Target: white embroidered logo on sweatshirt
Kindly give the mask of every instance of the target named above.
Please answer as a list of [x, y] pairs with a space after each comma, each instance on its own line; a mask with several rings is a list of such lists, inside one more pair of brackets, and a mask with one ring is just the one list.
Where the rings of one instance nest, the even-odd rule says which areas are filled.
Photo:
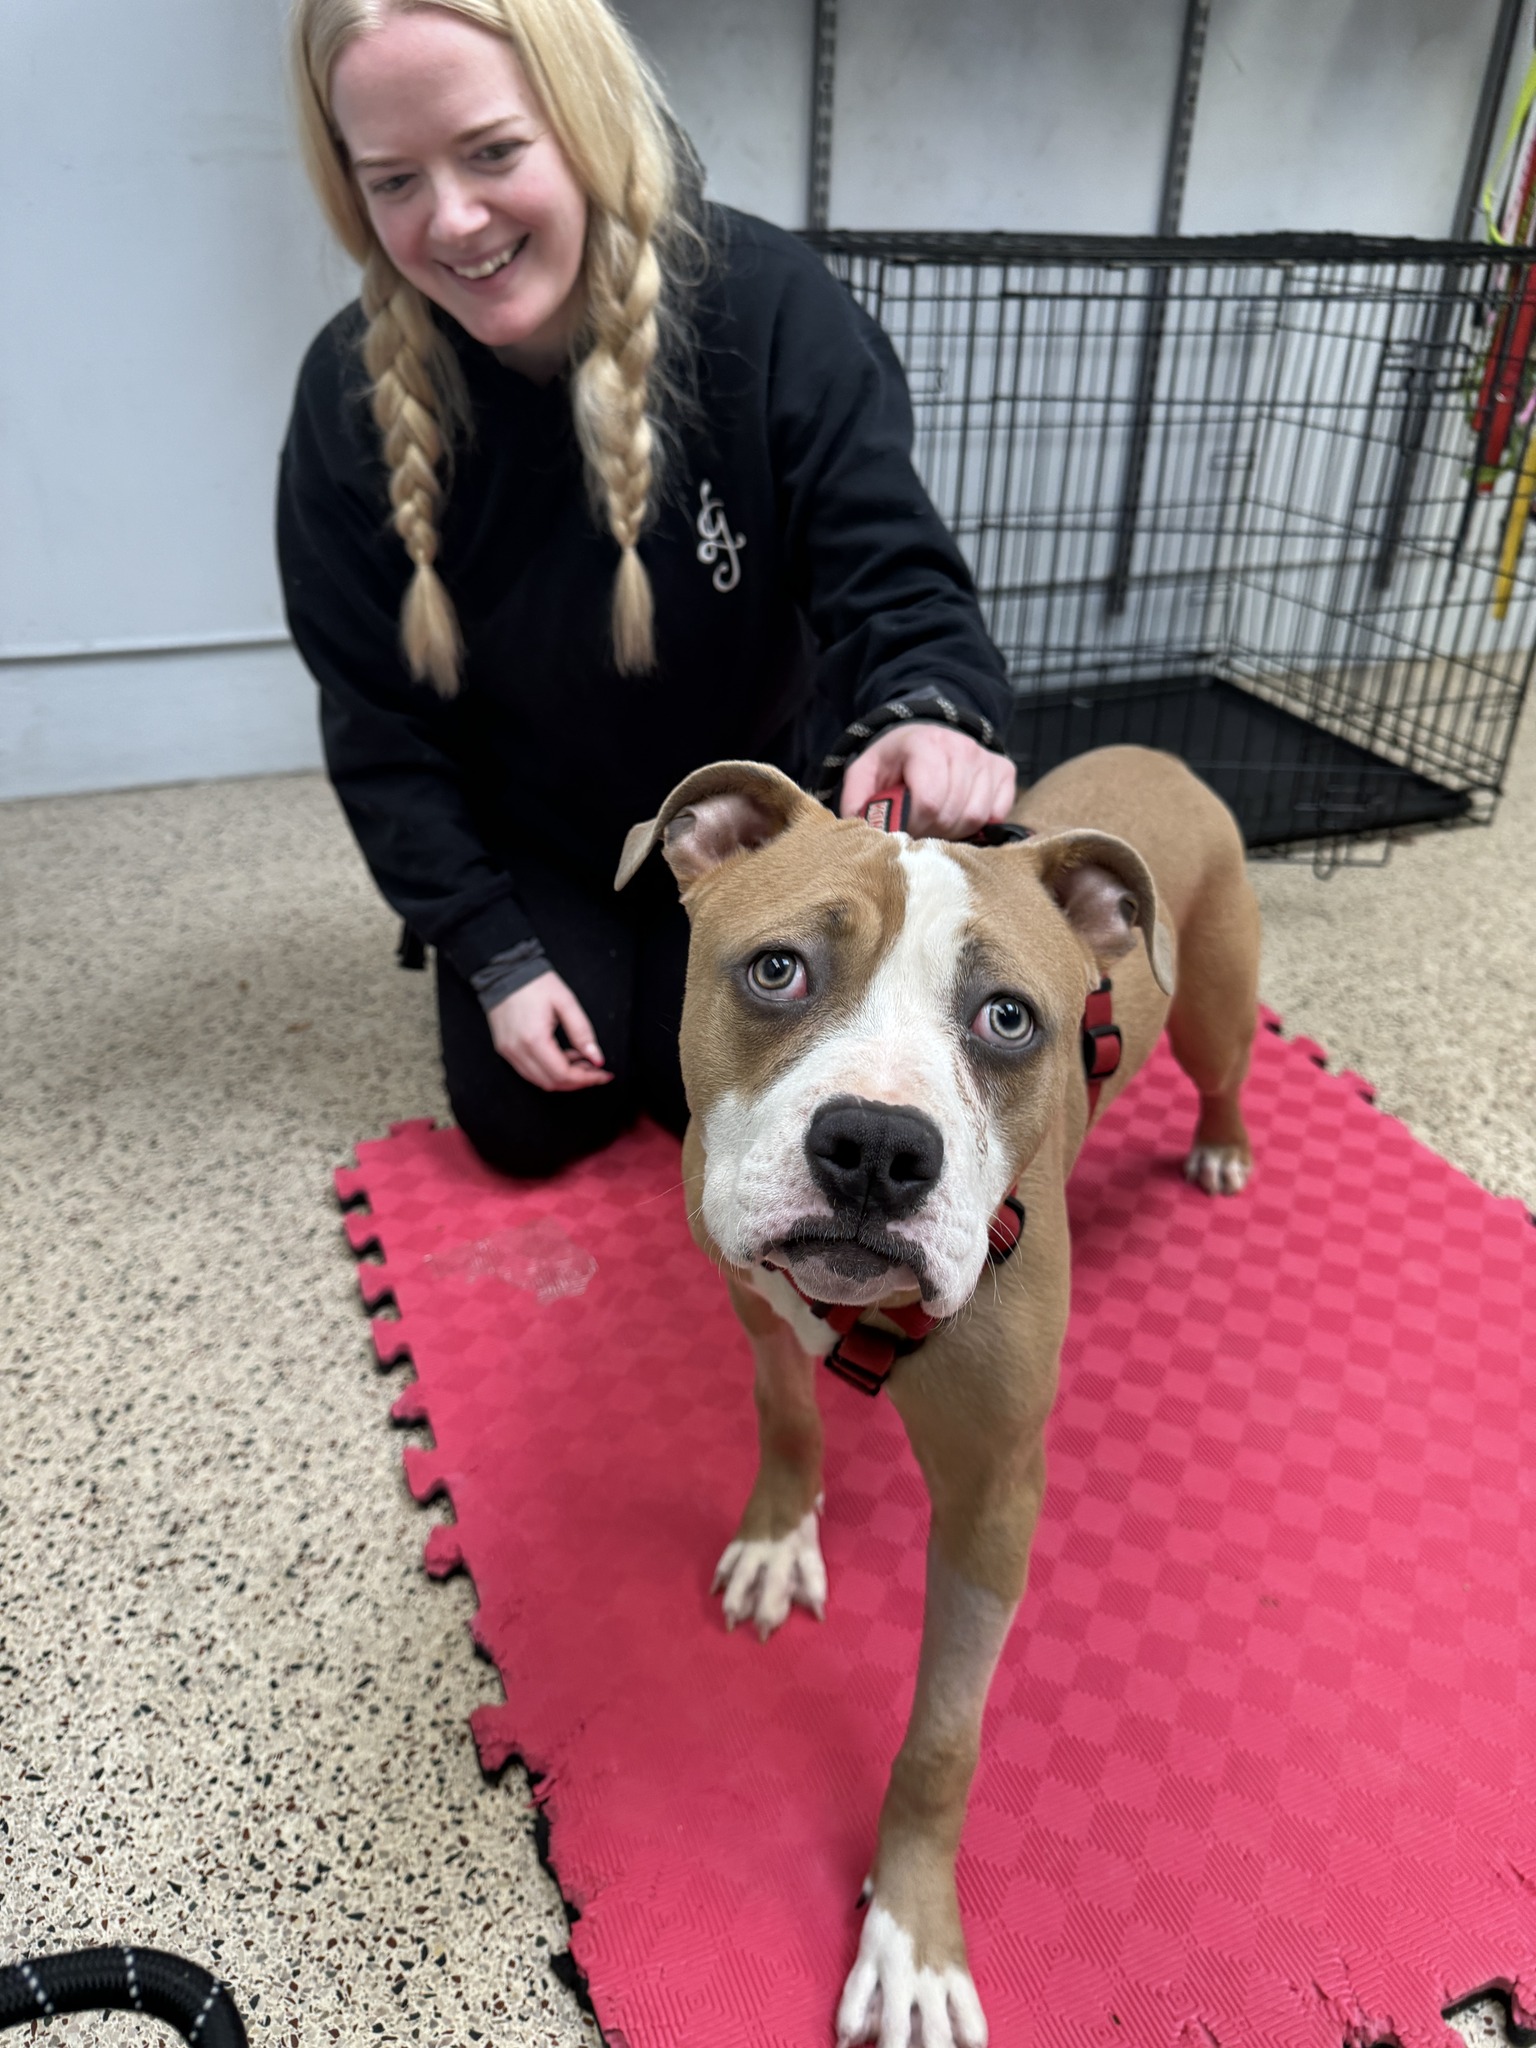
[[706, 479], [700, 485], [701, 509], [696, 521], [696, 529], [700, 537], [696, 552], [698, 561], [707, 566], [716, 565], [711, 580], [716, 592], [727, 593], [738, 585], [741, 574], [739, 556], [746, 543], [744, 534], [732, 534], [723, 503], [714, 495], [710, 481]]

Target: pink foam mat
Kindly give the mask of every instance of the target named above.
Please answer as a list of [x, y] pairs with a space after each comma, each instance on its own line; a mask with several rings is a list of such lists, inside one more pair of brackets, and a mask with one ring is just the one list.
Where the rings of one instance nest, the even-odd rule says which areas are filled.
[[[1442, 2007], [1491, 1983], [1536, 2006], [1536, 1372], [1536, 1235], [1518, 1204], [1493, 1200], [1368, 1105], [1358, 1078], [1322, 1072], [1316, 1048], [1263, 1031], [1248, 1099], [1260, 1170], [1246, 1197], [1214, 1202], [1181, 1181], [1194, 1097], [1163, 1048], [1095, 1132], [1074, 1177], [1075, 1302], [1029, 1590], [994, 1686], [958, 1873], [975, 1974], [997, 2048], [1087, 2042], [1146, 2048], [1448, 2043]], [[429, 1423], [435, 1447], [404, 1454], [416, 1497], [447, 1493], [456, 1519], [431, 1531], [428, 1571], [469, 1570], [480, 1598], [474, 1636], [500, 1670], [507, 1701], [473, 1716], [484, 1765], [518, 1754], [539, 1772], [558, 1881], [579, 1911], [571, 1946], [615, 2048], [728, 2048], [829, 2043], [884, 1781], [910, 1702], [920, 1625], [926, 1500], [895, 1412], [825, 1376], [827, 1622], [797, 1614], [768, 1644], [725, 1630], [708, 1587], [754, 1469], [749, 1353], [719, 1280], [687, 1238], [675, 1143], [647, 1127], [546, 1185], [508, 1183], [480, 1166], [457, 1130], [403, 1124], [336, 1176], [355, 1250], [366, 1302], [399, 1306], [373, 1326], [381, 1363], [414, 1362], [396, 1417]]]

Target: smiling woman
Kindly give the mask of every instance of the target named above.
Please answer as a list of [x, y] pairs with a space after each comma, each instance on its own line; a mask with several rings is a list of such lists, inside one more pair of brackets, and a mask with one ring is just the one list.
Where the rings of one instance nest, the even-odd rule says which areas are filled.
[[660, 94], [605, 8], [569, 0], [524, 2], [521, 22], [492, 0], [408, 8], [367, 0], [299, 0], [293, 46], [302, 132], [315, 185], [341, 241], [364, 266], [365, 358], [375, 381], [375, 411], [385, 438], [397, 527], [416, 567], [401, 619], [411, 671], [449, 695], [458, 687], [461, 652], [457, 621], [435, 572], [435, 471], [445, 451], [420, 378], [452, 421], [465, 410], [460, 382], [409, 288], [438, 305], [511, 364], [544, 382], [569, 359], [580, 326], [591, 327], [574, 407], [586, 457], [621, 555], [612, 619], [618, 667], [643, 670], [653, 661], [650, 590], [636, 548], [652, 478], [646, 383], [658, 349], [661, 258], [676, 200], [675, 154], [661, 117]]
[[279, 491], [279, 552], [292, 633], [319, 684], [327, 767], [376, 880], [416, 938], [434, 947], [449, 1100], [482, 1155], [510, 1171], [537, 1174], [606, 1141], [641, 1108], [679, 1130], [686, 1117], [676, 1047], [688, 933], [674, 898], [644, 880], [616, 904], [610, 885], [626, 827], [701, 761], [766, 758], [853, 811], [884, 783], [908, 783], [914, 831], [963, 836], [1009, 808], [1014, 772], [997, 747], [1008, 704], [1001, 663], [982, 626], [968, 572], [911, 470], [908, 394], [887, 340], [793, 236], [702, 200], [700, 170], [651, 73], [604, 0], [295, 0], [292, 62], [305, 156], [328, 219], [362, 269], [362, 295], [316, 339], [302, 370]]

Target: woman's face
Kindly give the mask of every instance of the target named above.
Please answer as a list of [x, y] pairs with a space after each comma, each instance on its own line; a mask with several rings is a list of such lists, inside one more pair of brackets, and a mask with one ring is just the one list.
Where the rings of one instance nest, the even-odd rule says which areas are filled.
[[344, 48], [331, 73], [332, 110], [375, 232], [397, 270], [481, 342], [530, 375], [546, 379], [562, 367], [582, 315], [580, 279], [587, 219], [587, 202], [508, 43], [456, 14], [431, 7], [394, 15]]

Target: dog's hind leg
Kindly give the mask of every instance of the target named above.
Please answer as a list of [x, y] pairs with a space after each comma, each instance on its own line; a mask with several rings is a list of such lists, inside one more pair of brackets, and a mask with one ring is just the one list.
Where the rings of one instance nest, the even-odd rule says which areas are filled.
[[1212, 1195], [1240, 1193], [1252, 1173], [1252, 1151], [1239, 1099], [1250, 1061], [1256, 1022], [1261, 918], [1253, 892], [1240, 866], [1203, 895], [1179, 929], [1177, 986], [1168, 1017], [1168, 1033], [1175, 1058], [1201, 1094], [1199, 1122], [1185, 1168], [1187, 1177]]
[[828, 1587], [817, 1531], [822, 1485], [823, 1430], [815, 1393], [816, 1360], [805, 1353], [794, 1331], [755, 1290], [728, 1273], [732, 1301], [751, 1342], [754, 1358], [754, 1397], [758, 1415], [759, 1468], [736, 1534], [718, 1563], [714, 1584], [723, 1594], [723, 1610], [728, 1626], [751, 1619], [763, 1639], [785, 1621], [794, 1603], [822, 1618]]

